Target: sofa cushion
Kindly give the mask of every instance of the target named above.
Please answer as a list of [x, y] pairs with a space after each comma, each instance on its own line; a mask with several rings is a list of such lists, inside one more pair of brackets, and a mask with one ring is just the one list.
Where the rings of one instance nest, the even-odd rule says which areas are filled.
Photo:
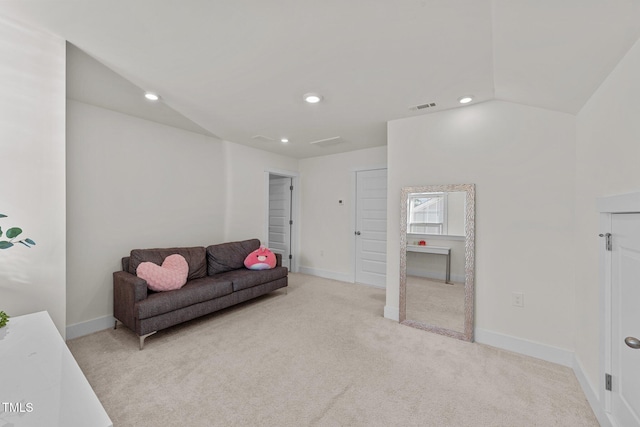
[[166, 313], [195, 304], [217, 298], [232, 293], [232, 285], [230, 281], [223, 279], [211, 277], [205, 277], [187, 282], [181, 289], [163, 292], [153, 293], [149, 294], [147, 298], [137, 303], [136, 304], [137, 318], [143, 319]]
[[145, 280], [149, 288], [156, 291], [166, 291], [179, 289], [186, 283], [188, 274], [189, 267], [184, 257], [178, 254], [174, 254], [166, 257], [161, 266], [151, 262], [144, 262], [140, 263], [136, 271], [137, 276]]
[[189, 266], [189, 271], [187, 280], [191, 280], [206, 277], [207, 272], [206, 251], [204, 247], [182, 247], [178, 248], [144, 249], [135, 249], [131, 251], [129, 262], [129, 273], [135, 274], [140, 263], [145, 262], [152, 262], [160, 266], [166, 257], [173, 254], [178, 254], [183, 256]]
[[274, 269], [264, 270], [250, 270], [243, 268], [219, 274], [213, 277], [232, 282], [234, 292], [270, 282], [287, 276], [289, 270], [285, 267], [275, 267]]
[[246, 241], [231, 242], [208, 246], [206, 249], [208, 266], [207, 271], [210, 276], [217, 274], [239, 269], [244, 268], [244, 260], [249, 254], [260, 247], [260, 241], [257, 239], [244, 240]]

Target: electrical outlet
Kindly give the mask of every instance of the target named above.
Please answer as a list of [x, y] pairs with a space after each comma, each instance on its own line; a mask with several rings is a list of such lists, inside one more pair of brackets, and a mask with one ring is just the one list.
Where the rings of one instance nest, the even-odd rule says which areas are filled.
[[518, 307], [524, 307], [524, 297], [523, 293], [519, 292], [513, 292], [512, 295], [512, 305]]

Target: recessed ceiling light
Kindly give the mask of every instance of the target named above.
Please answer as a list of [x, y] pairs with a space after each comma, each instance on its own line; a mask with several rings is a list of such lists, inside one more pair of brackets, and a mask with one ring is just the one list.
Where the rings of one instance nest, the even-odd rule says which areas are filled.
[[157, 94], [149, 92], [148, 92], [144, 94], [145, 98], [152, 101], [156, 101], [159, 100], [159, 96]]
[[287, 143], [290, 141], [286, 138], [281, 138], [281, 142], [283, 143]]
[[460, 97], [458, 100], [459, 103], [464, 104], [470, 103], [473, 99], [473, 97], [471, 96], [462, 96], [464, 97]]
[[308, 93], [304, 95], [304, 100], [308, 103], [314, 104], [319, 102], [322, 100], [322, 96], [318, 94], [314, 93]]

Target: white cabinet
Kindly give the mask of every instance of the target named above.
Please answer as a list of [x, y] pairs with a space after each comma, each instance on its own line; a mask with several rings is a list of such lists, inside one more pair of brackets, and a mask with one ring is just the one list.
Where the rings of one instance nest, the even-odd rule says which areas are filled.
[[8, 325], [0, 329], [0, 425], [10, 424], [16, 427], [45, 426], [83, 427], [87, 426], [102, 427], [109, 427], [113, 425], [111, 421], [46, 311], [10, 318]]

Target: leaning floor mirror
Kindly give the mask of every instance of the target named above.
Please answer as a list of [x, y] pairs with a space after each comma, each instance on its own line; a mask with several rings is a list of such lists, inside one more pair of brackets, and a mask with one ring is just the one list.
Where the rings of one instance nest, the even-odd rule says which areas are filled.
[[402, 324], [467, 341], [474, 341], [474, 295], [475, 239], [475, 184], [453, 184], [409, 187], [403, 188], [401, 194], [400, 282], [400, 320]]

